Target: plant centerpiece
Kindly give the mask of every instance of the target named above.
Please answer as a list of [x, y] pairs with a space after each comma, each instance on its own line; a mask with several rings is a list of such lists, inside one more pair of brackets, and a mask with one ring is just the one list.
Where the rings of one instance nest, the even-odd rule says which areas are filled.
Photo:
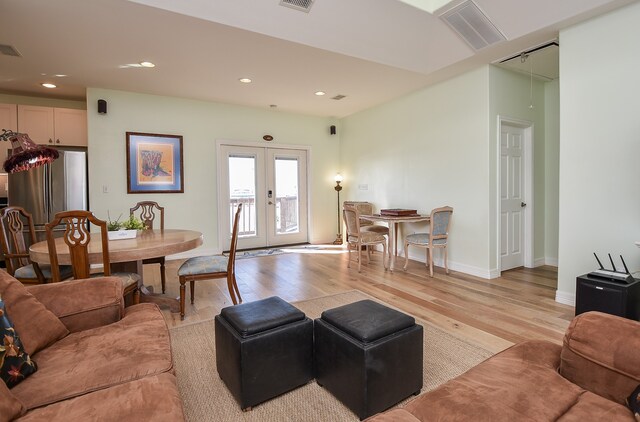
[[136, 238], [138, 230], [144, 230], [145, 227], [141, 220], [131, 214], [128, 219], [123, 222], [120, 222], [121, 215], [114, 221], [111, 220], [108, 213], [108, 218], [109, 218], [107, 226], [109, 240], [114, 240]]

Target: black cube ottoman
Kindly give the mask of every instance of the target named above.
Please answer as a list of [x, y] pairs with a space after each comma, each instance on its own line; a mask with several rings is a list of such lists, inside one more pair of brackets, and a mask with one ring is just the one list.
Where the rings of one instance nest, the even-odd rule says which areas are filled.
[[314, 320], [315, 371], [317, 383], [325, 388], [359, 417], [363, 419], [387, 409], [404, 399], [420, 392], [423, 384], [423, 328], [415, 323], [414, 318], [370, 300], [364, 300], [322, 312], [321, 319]]
[[307, 383], [313, 378], [313, 322], [304, 313], [278, 297], [271, 297], [266, 299], [225, 308], [215, 318], [216, 365], [219, 375], [243, 410], [247, 410], [260, 403]]

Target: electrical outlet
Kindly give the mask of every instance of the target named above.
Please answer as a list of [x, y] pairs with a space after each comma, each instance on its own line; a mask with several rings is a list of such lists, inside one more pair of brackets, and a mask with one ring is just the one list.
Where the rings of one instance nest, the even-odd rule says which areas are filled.
[[368, 184], [358, 184], [358, 190], [367, 191], [368, 189]]

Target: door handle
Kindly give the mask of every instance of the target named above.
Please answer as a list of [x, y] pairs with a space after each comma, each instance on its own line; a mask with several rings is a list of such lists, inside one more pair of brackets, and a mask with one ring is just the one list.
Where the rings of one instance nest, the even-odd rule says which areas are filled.
[[520, 206], [522, 207], [526, 207], [527, 204], [525, 202], [521, 202]]
[[271, 201], [268, 201], [269, 206], [270, 205], [271, 205], [275, 204]]

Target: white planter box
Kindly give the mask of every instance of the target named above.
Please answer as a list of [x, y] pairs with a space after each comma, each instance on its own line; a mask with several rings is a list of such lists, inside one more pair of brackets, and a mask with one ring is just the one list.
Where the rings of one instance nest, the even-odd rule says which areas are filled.
[[111, 240], [118, 240], [135, 238], [137, 235], [137, 230], [119, 230], [115, 231], [108, 231], [108, 239]]

